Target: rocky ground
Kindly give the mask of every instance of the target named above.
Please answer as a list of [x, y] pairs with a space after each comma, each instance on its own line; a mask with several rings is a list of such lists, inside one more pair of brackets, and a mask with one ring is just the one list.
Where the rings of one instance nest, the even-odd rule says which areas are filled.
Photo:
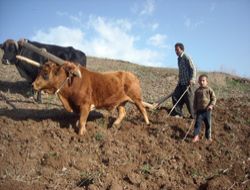
[[[133, 105], [127, 106], [127, 116], [123, 122], [120, 129], [109, 127], [116, 114], [109, 118], [103, 116], [104, 111], [93, 111], [88, 119], [86, 136], [77, 136], [76, 127], [77, 115], [65, 112], [56, 96], [43, 95], [43, 103], [39, 104], [27, 96], [30, 87], [20, 76], [15, 67], [0, 64], [0, 189], [26, 190], [31, 189], [61, 189], [120, 190], [124, 189], [133, 190], [159, 189], [164, 190], [227, 190], [232, 189], [239, 190], [250, 190], [250, 81], [245, 79], [220, 73], [208, 73], [210, 80], [210, 84], [215, 90], [218, 100], [217, 104], [213, 113], [213, 128], [212, 133], [213, 141], [210, 145], [203, 139], [198, 143], [192, 143], [193, 120], [168, 117], [168, 112], [172, 105], [169, 99], [160, 109], [153, 111], [148, 110], [151, 126], [146, 126], [141, 115]], [[96, 71], [119, 70], [130, 70], [140, 78], [144, 99], [149, 102], [153, 102], [160, 97], [169, 93], [173, 90], [176, 84], [177, 74], [175, 69], [144, 67], [126, 62], [88, 57], [88, 68]]]

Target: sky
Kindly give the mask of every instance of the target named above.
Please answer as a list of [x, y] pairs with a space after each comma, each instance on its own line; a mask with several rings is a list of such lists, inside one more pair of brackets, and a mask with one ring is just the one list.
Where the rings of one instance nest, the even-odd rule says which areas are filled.
[[123, 1], [111, 0], [20, 0], [0, 0], [0, 44], [9, 39], [17, 40], [24, 38], [34, 41], [45, 43], [55, 44], [63, 46], [72, 46], [85, 52], [87, 56], [93, 56], [103, 58], [108, 58], [122, 60], [142, 65], [148, 66], [172, 68], [178, 68], [177, 63], [177, 58], [174, 48], [175, 43], [182, 42], [185, 47], [185, 51], [192, 59], [198, 71], [212, 72], [216, 71], [223, 72], [250, 78], [250, 63], [248, 55], [250, 51], [250, 0], [244, 0], [136, 0], [125, 0]]

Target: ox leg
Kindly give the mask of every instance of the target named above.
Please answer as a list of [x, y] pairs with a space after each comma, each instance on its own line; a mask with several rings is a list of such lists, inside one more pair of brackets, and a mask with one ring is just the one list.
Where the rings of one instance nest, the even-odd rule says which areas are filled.
[[59, 93], [58, 96], [64, 107], [68, 112], [73, 112], [73, 110], [69, 104], [68, 100], [61, 95]]
[[79, 135], [84, 135], [82, 134], [86, 133], [86, 129], [85, 125], [86, 127], [86, 123], [90, 110], [90, 105], [85, 105], [81, 107], [80, 117], [79, 124]]
[[37, 93], [37, 97], [36, 101], [39, 103], [42, 103], [42, 95], [41, 91], [38, 91]]
[[123, 103], [123, 105], [119, 105], [117, 109], [118, 111], [118, 116], [114, 123], [112, 124], [115, 126], [119, 126], [121, 122], [126, 115], [126, 111], [124, 105]]
[[144, 117], [144, 119], [147, 125], [149, 125], [149, 121], [147, 113], [145, 108], [142, 103], [142, 101], [138, 100], [134, 100], [134, 102], [137, 107], [143, 115]]

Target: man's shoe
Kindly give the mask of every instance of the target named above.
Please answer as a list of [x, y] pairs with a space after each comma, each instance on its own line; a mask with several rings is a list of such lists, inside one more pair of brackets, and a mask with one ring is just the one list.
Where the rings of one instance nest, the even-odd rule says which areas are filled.
[[189, 119], [195, 119], [195, 116], [190, 116]]
[[208, 139], [206, 139], [206, 144], [211, 144], [212, 143], [212, 139], [210, 138]]
[[182, 116], [181, 116], [177, 114], [178, 115], [173, 116], [176, 118], [182, 118]]

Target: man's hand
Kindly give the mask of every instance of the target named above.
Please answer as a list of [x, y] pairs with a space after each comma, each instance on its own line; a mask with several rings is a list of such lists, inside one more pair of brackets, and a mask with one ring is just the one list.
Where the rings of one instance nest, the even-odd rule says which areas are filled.
[[195, 85], [195, 80], [190, 80], [189, 83], [190, 86]]

